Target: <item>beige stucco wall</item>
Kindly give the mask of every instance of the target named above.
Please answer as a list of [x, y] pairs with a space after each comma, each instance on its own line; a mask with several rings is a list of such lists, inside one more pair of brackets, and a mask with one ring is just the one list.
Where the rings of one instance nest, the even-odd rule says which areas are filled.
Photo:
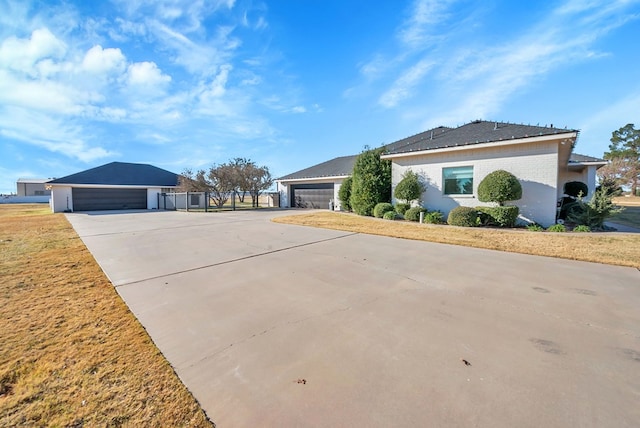
[[[477, 188], [482, 179], [491, 172], [501, 169], [511, 172], [519, 179], [523, 189], [523, 196], [521, 200], [508, 203], [519, 206], [521, 221], [535, 221], [547, 227], [555, 222], [557, 196], [558, 166], [558, 141], [510, 145], [452, 151], [414, 156], [393, 158], [392, 181], [394, 189], [406, 170], [411, 169], [424, 177], [427, 187], [420, 204], [430, 210], [441, 210], [447, 216], [450, 210], [457, 206], [479, 206], [492, 204], [480, 202], [477, 198]], [[443, 167], [473, 166], [473, 195], [445, 195], [443, 191]]]

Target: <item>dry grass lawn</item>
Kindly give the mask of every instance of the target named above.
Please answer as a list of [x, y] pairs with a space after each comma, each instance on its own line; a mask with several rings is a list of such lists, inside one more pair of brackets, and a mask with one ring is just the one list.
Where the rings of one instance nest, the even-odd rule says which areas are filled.
[[412, 222], [386, 220], [343, 213], [323, 211], [274, 218], [275, 222], [308, 226], [433, 242], [528, 254], [546, 256], [640, 268], [640, 234], [606, 233], [568, 233], [532, 232], [525, 230], [508, 230], [477, 228], [467, 228], [438, 225], [420, 224]]
[[193, 397], [176, 376], [171, 367], [118, 295], [80, 239], [62, 214], [51, 214], [47, 205], [0, 205], [0, 426], [136, 426], [155, 427], [182, 426], [213, 427]]

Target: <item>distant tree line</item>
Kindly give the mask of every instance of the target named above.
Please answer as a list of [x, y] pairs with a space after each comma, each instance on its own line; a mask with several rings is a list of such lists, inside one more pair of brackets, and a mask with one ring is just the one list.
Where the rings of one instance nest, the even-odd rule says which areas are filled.
[[245, 158], [235, 158], [226, 163], [213, 165], [207, 170], [202, 169], [195, 171], [191, 169], [185, 169], [180, 176], [178, 190], [184, 192], [208, 192], [211, 199], [217, 207], [222, 207], [235, 193], [241, 202], [244, 202], [246, 194], [250, 194], [253, 208], [258, 206], [258, 198], [261, 193], [271, 187], [274, 181], [267, 166], [259, 166], [254, 162]]

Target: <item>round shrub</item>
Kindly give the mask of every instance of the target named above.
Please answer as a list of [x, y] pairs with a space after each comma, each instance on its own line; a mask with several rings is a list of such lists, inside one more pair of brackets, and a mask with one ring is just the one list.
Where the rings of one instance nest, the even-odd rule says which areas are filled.
[[388, 211], [383, 214], [383, 218], [387, 220], [395, 220], [399, 214], [398, 214], [394, 211]]
[[405, 220], [414, 221], [416, 222], [419, 221], [420, 213], [428, 211], [424, 208], [422, 207], [412, 207], [407, 210], [404, 215]]
[[579, 225], [574, 228], [573, 227], [573, 232], [591, 232], [591, 229], [586, 225]]
[[375, 205], [373, 212], [373, 215], [377, 218], [383, 218], [383, 217], [385, 213], [390, 211], [394, 211], [394, 208], [392, 204], [386, 202], [382, 202]]
[[564, 193], [569, 196], [576, 198], [580, 196], [582, 197], [586, 197], [588, 193], [588, 187], [585, 183], [578, 181], [573, 181], [565, 183], [564, 188]]
[[514, 227], [519, 213], [519, 208], [516, 206], [500, 206], [496, 207], [475, 207], [479, 214], [481, 225], [503, 227]]
[[352, 179], [351, 177], [348, 177], [343, 180], [338, 192], [338, 197], [341, 203], [342, 209], [345, 211], [351, 211], [352, 209], [350, 199], [351, 197]]
[[566, 232], [566, 227], [562, 224], [555, 224], [547, 228], [547, 231], [552, 232]]
[[440, 211], [431, 211], [433, 212], [429, 212], [425, 213], [424, 218], [424, 222], [428, 224], [442, 224], [443, 222], [443, 213]]
[[402, 215], [404, 215], [409, 208], [410, 208], [410, 204], [406, 203], [397, 203], [395, 207], [396, 212]]
[[487, 175], [480, 183], [478, 187], [478, 199], [482, 202], [497, 202], [501, 207], [507, 201], [519, 200], [522, 196], [522, 188], [520, 183], [514, 175], [504, 170], [497, 170]]
[[458, 206], [450, 211], [448, 216], [447, 223], [450, 225], [456, 226], [473, 227], [477, 225], [478, 213], [474, 208], [462, 206]]

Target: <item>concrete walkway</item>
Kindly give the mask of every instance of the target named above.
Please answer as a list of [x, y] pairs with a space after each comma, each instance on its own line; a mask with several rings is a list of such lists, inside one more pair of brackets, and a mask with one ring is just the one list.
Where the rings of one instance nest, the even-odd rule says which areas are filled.
[[68, 218], [126, 303], [218, 427], [388, 427], [392, 426], [561, 427], [639, 426], [640, 410], [640, 272], [634, 269], [271, 223], [269, 218], [288, 213], [276, 212], [195, 213], [167, 212], [68, 214]]

